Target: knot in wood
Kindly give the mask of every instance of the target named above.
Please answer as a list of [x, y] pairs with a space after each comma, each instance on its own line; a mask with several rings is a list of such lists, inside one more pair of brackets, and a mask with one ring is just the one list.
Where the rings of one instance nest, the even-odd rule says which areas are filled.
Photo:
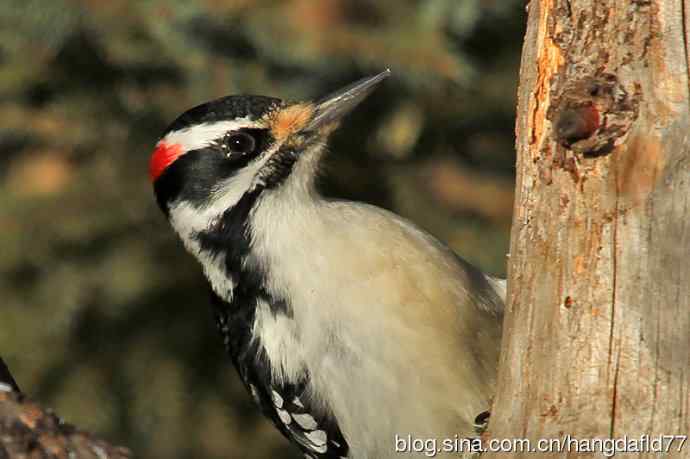
[[615, 146], [621, 143], [638, 115], [638, 105], [639, 93], [635, 91], [632, 98], [614, 74], [603, 74], [567, 83], [554, 99], [547, 113], [547, 117], [553, 124], [553, 136], [559, 144], [578, 153], [591, 157], [604, 155], [612, 151]]

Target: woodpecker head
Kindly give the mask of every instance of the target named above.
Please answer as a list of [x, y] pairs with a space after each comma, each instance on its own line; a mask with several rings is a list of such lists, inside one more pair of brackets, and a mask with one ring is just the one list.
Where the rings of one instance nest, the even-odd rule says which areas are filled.
[[288, 103], [276, 98], [244, 95], [224, 97], [195, 107], [182, 114], [168, 128], [157, 144], [150, 161], [150, 178], [153, 184], [158, 204], [180, 234], [204, 229], [214, 217], [233, 206], [246, 194], [289, 188], [296, 193], [310, 191], [320, 157], [329, 134], [337, 127], [338, 122], [369, 94], [378, 83], [391, 73], [387, 70], [380, 74], [362, 79], [316, 102]]

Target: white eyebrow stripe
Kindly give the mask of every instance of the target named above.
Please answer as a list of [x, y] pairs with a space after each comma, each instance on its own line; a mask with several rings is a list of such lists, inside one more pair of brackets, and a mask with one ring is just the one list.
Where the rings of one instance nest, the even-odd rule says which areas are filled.
[[256, 121], [247, 117], [231, 120], [219, 121], [200, 124], [189, 127], [168, 133], [159, 143], [173, 144], [177, 144], [181, 146], [183, 152], [186, 152], [206, 147], [227, 132], [256, 125]]

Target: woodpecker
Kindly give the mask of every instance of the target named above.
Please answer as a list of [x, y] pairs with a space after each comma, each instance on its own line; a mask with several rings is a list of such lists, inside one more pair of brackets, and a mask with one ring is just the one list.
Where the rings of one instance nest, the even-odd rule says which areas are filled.
[[404, 440], [456, 439], [475, 436], [473, 419], [488, 409], [494, 389], [500, 344], [505, 282], [484, 274], [414, 224], [384, 209], [362, 203], [325, 198], [316, 190], [315, 179], [328, 139], [343, 117], [362, 101], [391, 72], [387, 71], [358, 81], [318, 101], [293, 103], [270, 97], [246, 95], [227, 96], [192, 108], [173, 121], [156, 145], [150, 163], [150, 175], [158, 204], [188, 251], [199, 261], [211, 288], [218, 328], [238, 373], [259, 408], [307, 458], [398, 458]]

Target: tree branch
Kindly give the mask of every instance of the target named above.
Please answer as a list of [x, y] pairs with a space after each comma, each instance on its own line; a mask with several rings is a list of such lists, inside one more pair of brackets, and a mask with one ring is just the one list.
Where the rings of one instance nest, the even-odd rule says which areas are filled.
[[19, 392], [19, 388], [4, 361], [0, 357], [0, 459], [51, 458], [61, 458], [65, 457], [111, 459], [128, 459], [132, 457], [128, 449], [112, 445], [61, 420], [57, 415], [33, 402]]

